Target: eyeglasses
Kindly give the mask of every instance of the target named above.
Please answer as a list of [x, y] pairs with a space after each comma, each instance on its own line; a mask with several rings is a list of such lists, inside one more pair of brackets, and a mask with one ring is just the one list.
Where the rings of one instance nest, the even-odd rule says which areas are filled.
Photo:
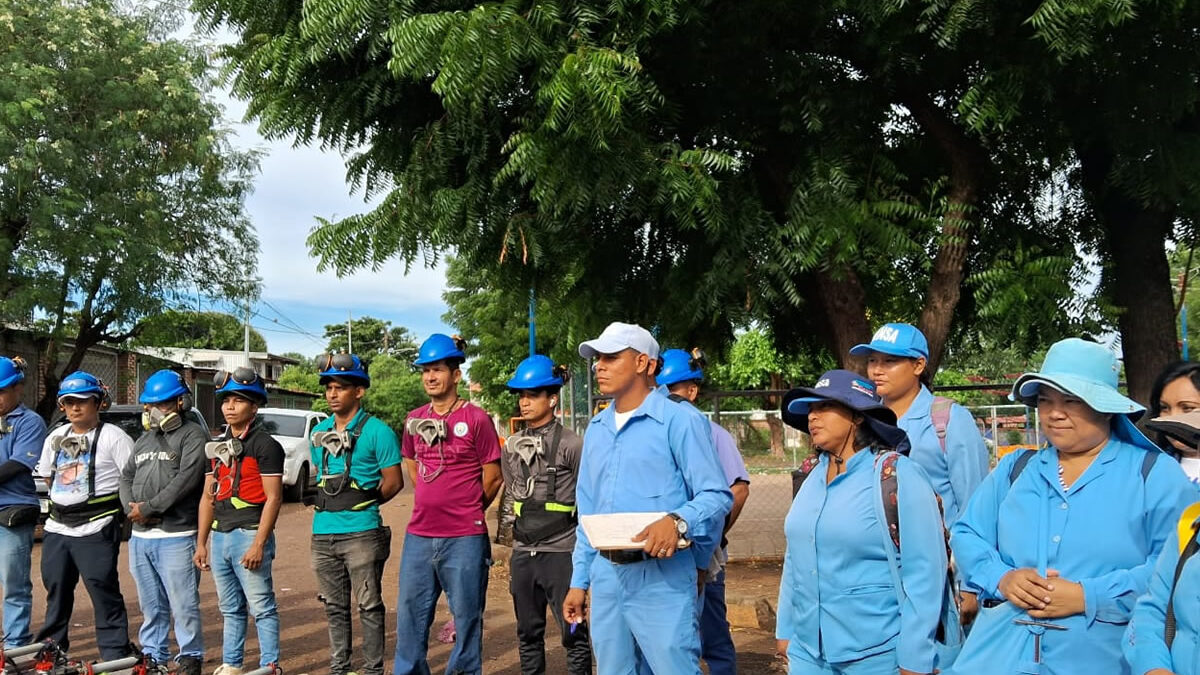
[[254, 385], [259, 379], [257, 374], [252, 368], [244, 366], [236, 368], [233, 372], [228, 372], [223, 370], [217, 371], [214, 377], [214, 385], [219, 389], [224, 387], [231, 380], [242, 385]]
[[322, 364], [319, 370], [324, 371], [332, 370], [345, 371], [356, 370], [358, 366], [353, 355], [346, 353], [328, 353], [319, 357], [318, 363]]

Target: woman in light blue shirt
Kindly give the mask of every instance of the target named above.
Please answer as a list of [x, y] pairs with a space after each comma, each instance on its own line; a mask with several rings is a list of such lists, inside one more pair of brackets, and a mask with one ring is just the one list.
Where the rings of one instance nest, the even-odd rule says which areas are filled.
[[897, 426], [907, 433], [911, 447], [909, 457], [923, 469], [941, 498], [947, 527], [954, 523], [989, 470], [990, 454], [970, 412], [962, 406], [942, 399], [947, 406], [945, 422], [939, 433], [934, 417], [935, 397], [927, 386], [932, 381], [927, 366], [929, 352], [926, 338], [919, 329], [907, 323], [889, 323], [879, 328], [870, 342], [853, 347], [849, 354], [867, 358], [867, 374], [885, 404], [897, 417]]
[[[778, 604], [777, 635], [779, 652], [787, 657], [791, 675], [856, 675], [932, 673], [936, 666], [935, 638], [945, 591], [947, 560], [943, 526], [934, 491], [921, 469], [904, 456], [886, 455], [893, 450], [907, 452], [905, 433], [894, 426], [894, 414], [883, 405], [871, 383], [855, 373], [838, 369], [824, 374], [815, 387], [791, 391], [783, 401], [783, 420], [810, 435], [821, 459], [796, 496], [785, 522], [787, 545]], [[881, 472], [893, 465], [896, 476], [896, 511], [902, 555], [898, 573], [889, 562], [889, 547], [895, 547], [884, 512]]]
[[982, 609], [955, 665], [945, 674], [974, 675], [978, 673], [1129, 674], [1121, 653], [1121, 638], [1136, 599], [1145, 591], [1153, 566], [1178, 517], [1195, 494], [1177, 463], [1168, 459], [1132, 424], [1145, 408], [1117, 392], [1119, 361], [1106, 347], [1072, 337], [1052, 345], [1039, 372], [1025, 374], [1014, 384], [1013, 397], [1038, 408], [1040, 427], [1049, 444], [1040, 450], [1007, 455], [984, 481], [953, 528], [951, 543], [960, 569], [972, 587], [979, 588]]

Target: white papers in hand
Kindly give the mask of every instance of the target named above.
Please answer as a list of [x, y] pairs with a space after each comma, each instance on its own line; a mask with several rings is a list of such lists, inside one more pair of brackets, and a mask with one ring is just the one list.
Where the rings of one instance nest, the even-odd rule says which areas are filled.
[[580, 523], [590, 544], [597, 550], [630, 550], [643, 548], [644, 542], [636, 543], [631, 540], [648, 525], [666, 516], [667, 512], [637, 512], [635, 513], [617, 513], [584, 515], [580, 516]]

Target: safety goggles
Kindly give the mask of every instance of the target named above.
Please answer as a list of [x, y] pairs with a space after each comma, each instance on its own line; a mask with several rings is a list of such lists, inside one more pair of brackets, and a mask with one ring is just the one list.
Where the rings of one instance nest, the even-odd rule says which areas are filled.
[[250, 367], [243, 366], [235, 369], [231, 372], [221, 370], [216, 372], [214, 376], [214, 385], [219, 389], [227, 385], [231, 380], [237, 384], [246, 385], [252, 385], [258, 381], [258, 374]]
[[695, 347], [691, 350], [689, 364], [692, 369], [704, 369], [707, 365], [706, 355], [699, 347]]
[[321, 371], [335, 370], [340, 371], [347, 371], [356, 370], [357, 368], [353, 355], [346, 353], [328, 353], [318, 357]]

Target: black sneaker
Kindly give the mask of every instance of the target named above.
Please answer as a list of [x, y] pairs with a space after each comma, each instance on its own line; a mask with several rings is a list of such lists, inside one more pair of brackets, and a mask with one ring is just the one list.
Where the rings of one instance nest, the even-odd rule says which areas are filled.
[[175, 671], [177, 675], [201, 675], [202, 661], [200, 658], [189, 656], [184, 656], [177, 659], [177, 663], [178, 667]]

